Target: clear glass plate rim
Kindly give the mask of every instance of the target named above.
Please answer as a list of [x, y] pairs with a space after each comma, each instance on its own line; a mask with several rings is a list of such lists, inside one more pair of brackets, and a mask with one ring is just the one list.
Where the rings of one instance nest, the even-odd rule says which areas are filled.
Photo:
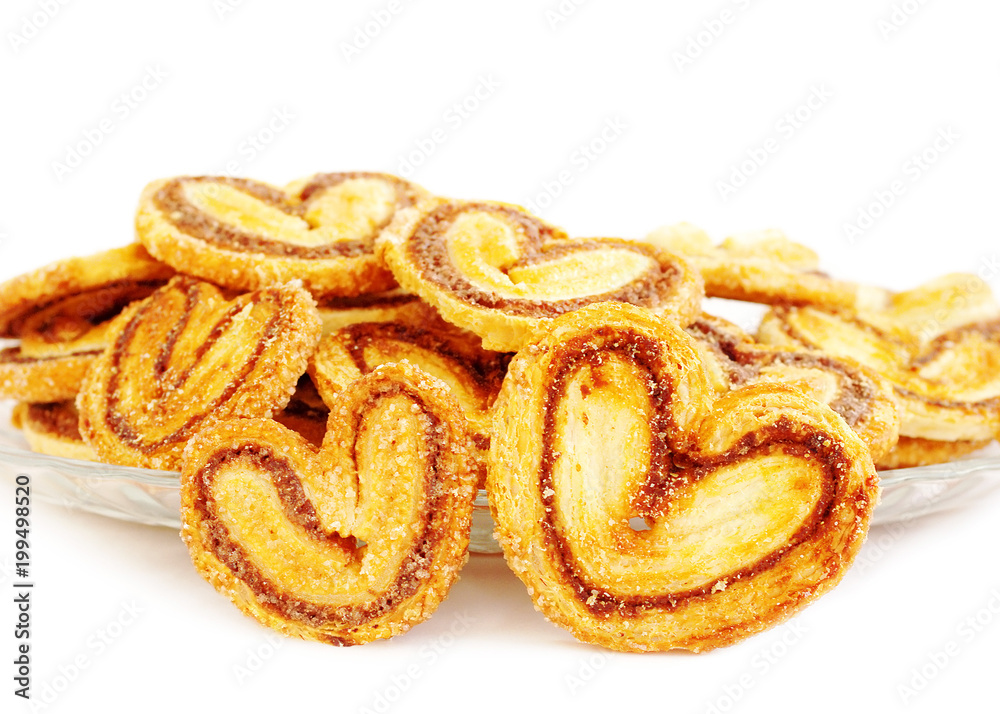
[[[69, 475], [77, 475], [91, 479], [114, 481], [125, 479], [151, 486], [162, 488], [180, 488], [180, 473], [78, 460], [48, 455], [0, 444], [0, 458], [22, 463], [46, 466]], [[946, 463], [917, 467], [879, 471], [880, 484], [884, 487], [916, 481], [953, 480], [979, 473], [995, 471], [1000, 475], [1000, 456], [990, 456], [951, 461]]]

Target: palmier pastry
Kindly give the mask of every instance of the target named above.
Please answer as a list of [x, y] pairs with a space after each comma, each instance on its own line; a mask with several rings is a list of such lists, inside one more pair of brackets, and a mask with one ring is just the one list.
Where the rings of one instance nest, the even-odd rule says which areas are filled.
[[417, 296], [397, 288], [393, 290], [350, 297], [327, 297], [318, 301], [318, 308], [323, 324], [323, 333], [327, 334], [349, 325], [365, 322], [404, 322], [412, 324], [418, 324], [429, 319], [439, 319], [436, 312]]
[[660, 228], [647, 235], [644, 241], [682, 256], [697, 268], [703, 276], [706, 296], [771, 304], [816, 305], [859, 308], [881, 308], [887, 303], [889, 295], [885, 290], [834, 279], [818, 271], [818, 257], [809, 247], [789, 241], [780, 231], [772, 230], [728, 238], [716, 246], [704, 231], [690, 224], [682, 223]]
[[12, 279], [0, 285], [0, 337], [15, 338], [31, 335], [50, 342], [63, 342], [80, 336], [86, 329], [111, 317], [107, 312], [121, 305], [123, 299], [145, 297], [171, 277], [175, 271], [151, 257], [141, 245], [132, 244], [85, 257], [77, 257], [61, 260]]
[[591, 306], [557, 319], [514, 357], [496, 405], [489, 466], [488, 493], [504, 554], [543, 614], [581, 640], [623, 651], [686, 649], [700, 651], [733, 643], [788, 618], [838, 582], [862, 545], [878, 494], [877, 477], [867, 447], [833, 410], [799, 391], [771, 383], [757, 383], [715, 397], [694, 342], [682, 329], [634, 306], [609, 303]]
[[56, 400], [70, 400], [75, 397], [91, 364], [98, 354], [97, 350], [46, 357], [32, 357], [24, 355], [18, 346], [0, 349], [0, 398], [23, 400], [34, 403]]
[[957, 442], [977, 442], [991, 439], [1000, 432], [1000, 321], [967, 325], [945, 332], [926, 345], [910, 331], [900, 326], [879, 327], [855, 313], [804, 308], [775, 307], [763, 318], [758, 334], [760, 341], [770, 344], [818, 349], [835, 356], [846, 357], [871, 367], [887, 378], [892, 385], [900, 416], [900, 435], [934, 441]]
[[136, 219], [137, 234], [152, 254], [179, 270], [236, 290], [251, 290], [299, 278], [316, 297], [331, 295], [348, 296], [392, 289], [395, 285], [391, 275], [371, 251], [375, 239], [399, 209], [408, 206], [427, 195], [420, 187], [388, 174], [355, 172], [320, 174], [293, 183], [285, 190], [258, 181], [225, 177], [181, 177], [154, 181], [143, 190]]
[[990, 440], [970, 441], [943, 441], [901, 436], [891, 451], [877, 459], [876, 466], [883, 470], [909, 468], [948, 462], [979, 450], [989, 445]]
[[820, 352], [776, 348], [759, 344], [739, 327], [720, 318], [705, 314], [685, 329], [694, 339], [713, 386], [720, 395], [737, 387], [757, 382], [776, 382], [798, 388], [834, 409], [865, 442], [876, 461], [891, 450], [897, 442], [899, 422], [891, 385], [875, 371], [849, 360], [835, 358]]
[[1000, 317], [1000, 308], [987, 283], [975, 275], [954, 273], [939, 277], [913, 289], [893, 294], [887, 307], [883, 310], [863, 313], [866, 319], [880, 326], [901, 328], [910, 333], [918, 342], [926, 343], [946, 332], [973, 323], [993, 321]]
[[400, 634], [429, 616], [446, 595], [466, 559], [475, 489], [464, 416], [444, 385], [407, 364], [385, 365], [346, 387], [332, 399], [329, 430], [319, 452], [293, 432], [269, 420], [232, 420], [203, 431], [187, 446], [182, 475], [182, 533], [197, 569], [245, 613], [286, 634], [341, 645], [359, 644]]
[[116, 321], [107, 348], [92, 364], [78, 398], [81, 434], [104, 462], [167, 470], [178, 470], [183, 446], [199, 429], [228, 418], [244, 416], [270, 416], [286, 405], [320, 337], [320, 321], [312, 298], [296, 282], [272, 287], [226, 300], [216, 286], [180, 275], [144, 301], [129, 307]]
[[15, 426], [21, 429], [32, 451], [43, 454], [85, 461], [98, 461], [92, 449], [83, 441], [78, 428], [79, 414], [73, 401], [54, 403], [32, 404], [21, 402], [15, 406], [12, 416], [12, 420]]
[[0, 350], [0, 397], [40, 403], [73, 399], [91, 362], [104, 347], [109, 323], [126, 305], [149, 295], [173, 276], [173, 269], [151, 258], [142, 246], [136, 244], [81, 258], [69, 258], [0, 284], [0, 329], [4, 337], [20, 337], [20, 344]]
[[318, 347], [310, 368], [310, 373], [323, 399], [328, 403], [333, 395], [361, 376], [384, 364], [406, 361], [444, 382], [452, 391], [469, 423], [470, 434], [475, 448], [473, 453], [480, 462], [481, 483], [485, 481], [485, 458], [490, 442], [490, 411], [504, 376], [508, 359], [506, 355], [484, 350], [475, 336], [441, 324], [432, 323], [425, 327], [395, 323], [360, 323], [346, 327], [325, 337]]
[[501, 351], [516, 351], [533, 329], [564, 313], [594, 302], [617, 301], [641, 305], [664, 317], [685, 323], [698, 314], [702, 290], [700, 277], [687, 263], [671, 254], [637, 242], [606, 238], [571, 240], [566, 234], [517, 207], [493, 202], [473, 202], [434, 198], [399, 213], [377, 242], [379, 251], [404, 289], [417, 294], [437, 309], [445, 319], [482, 337], [485, 348]]

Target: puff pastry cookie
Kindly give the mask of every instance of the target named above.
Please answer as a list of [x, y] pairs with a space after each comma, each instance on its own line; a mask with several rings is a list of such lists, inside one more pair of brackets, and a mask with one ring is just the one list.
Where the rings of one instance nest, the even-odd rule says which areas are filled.
[[447, 320], [482, 337], [485, 348], [501, 351], [515, 351], [524, 343], [530, 331], [564, 313], [594, 302], [617, 301], [641, 305], [664, 317], [685, 323], [698, 314], [702, 290], [701, 281], [694, 269], [674, 255], [640, 243], [608, 238], [570, 240], [565, 233], [514, 206], [492, 202], [476, 202], [434, 198], [400, 212], [379, 238], [378, 250], [402, 287], [429, 302]]
[[350, 325], [366, 322], [403, 322], [413, 324], [439, 320], [437, 313], [417, 296], [397, 288], [392, 290], [349, 297], [328, 297], [318, 301], [318, 307], [323, 326], [324, 335]]
[[392, 289], [395, 285], [391, 275], [372, 253], [374, 241], [399, 210], [428, 195], [422, 188], [392, 175], [364, 172], [318, 174], [292, 183], [284, 190], [259, 181], [216, 176], [180, 177], [155, 181], [143, 190], [136, 219], [137, 236], [152, 254], [184, 273], [244, 292], [298, 278], [314, 296], [349, 296]]
[[321, 324], [312, 298], [295, 282], [268, 288], [227, 300], [215, 286], [180, 275], [147, 299], [126, 309], [109, 335], [109, 347], [92, 363], [77, 400], [81, 435], [103, 461], [125, 465], [177, 471], [184, 445], [199, 429], [233, 416], [270, 416], [287, 404], [320, 336]]
[[896, 446], [900, 423], [891, 385], [875, 371], [850, 360], [835, 358], [821, 352], [798, 349], [782, 349], [760, 344], [736, 325], [715, 316], [703, 314], [699, 319], [687, 326], [686, 332], [695, 339], [695, 345], [701, 355], [712, 385], [719, 394], [753, 383], [768, 382], [783, 384], [797, 388], [831, 407], [862, 437], [876, 462]]
[[877, 478], [867, 446], [834, 410], [794, 389], [770, 383], [753, 384], [716, 397], [693, 341], [682, 329], [634, 306], [607, 303], [588, 307], [555, 320], [514, 357], [496, 405], [487, 488], [505, 557], [543, 614], [581, 640], [626, 652], [682, 648], [699, 651], [733, 643], [785, 619], [837, 584], [862, 544], [878, 494]]
[[912, 331], [883, 318], [881, 327], [856, 313], [805, 308], [775, 307], [763, 318], [757, 337], [764, 343], [821, 350], [832, 355], [849, 358], [878, 371], [892, 384], [900, 416], [900, 435], [935, 442], [975, 442], [993, 439], [1000, 431], [1000, 321], [971, 324], [949, 330], [925, 345]]
[[55, 403], [32, 404], [21, 402], [15, 406], [12, 416], [12, 420], [15, 426], [21, 429], [31, 449], [38, 453], [65, 458], [87, 461], [99, 461], [92, 450], [83, 440], [78, 429], [79, 415], [74, 402], [67, 401]]
[[198, 571], [249, 616], [286, 634], [338, 645], [360, 644], [400, 634], [428, 617], [447, 594], [466, 558], [475, 488], [475, 474], [468, 466], [468, 439], [461, 411], [443, 384], [407, 364], [383, 366], [346, 387], [332, 399], [329, 430], [319, 451], [299, 436], [270, 420], [232, 420], [202, 431], [187, 447], [182, 475], [182, 534]]
[[690, 224], [683, 223], [658, 229], [645, 236], [644, 241], [682, 256], [698, 269], [704, 278], [706, 296], [773, 304], [814, 305], [859, 308], [883, 308], [889, 299], [889, 291], [831, 278], [820, 272], [818, 256], [809, 247], [789, 241], [780, 231], [772, 230], [732, 237], [716, 245], [704, 231]]
[[106, 336], [111, 321], [126, 305], [149, 295], [173, 276], [173, 270], [150, 257], [142, 246], [135, 244], [85, 257], [62, 260], [0, 284], [0, 336], [19, 338], [20, 344], [0, 350], [0, 398], [11, 398], [33, 403], [55, 402], [74, 398], [90, 364], [107, 343]]
[[485, 455], [490, 443], [490, 411], [499, 391], [508, 360], [507, 355], [484, 350], [475, 336], [433, 321], [425, 327], [390, 322], [354, 324], [332, 333], [321, 341], [312, 360], [309, 371], [324, 401], [330, 403], [332, 396], [363, 375], [382, 365], [406, 361], [445, 383], [457, 400], [469, 424], [470, 435], [474, 446], [472, 454], [477, 461], [481, 481], [485, 481]]

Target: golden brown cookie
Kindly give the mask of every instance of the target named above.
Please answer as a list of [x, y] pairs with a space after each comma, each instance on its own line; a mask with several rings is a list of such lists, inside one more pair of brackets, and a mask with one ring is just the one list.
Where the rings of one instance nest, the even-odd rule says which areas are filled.
[[531, 331], [560, 315], [594, 302], [617, 301], [640, 305], [668, 319], [684, 323], [698, 315], [702, 290], [700, 277], [686, 262], [667, 252], [640, 243], [609, 238], [569, 239], [564, 232], [514, 206], [493, 202], [476, 202], [434, 198], [399, 212], [378, 240], [378, 250], [402, 287], [426, 300], [447, 320], [482, 337], [485, 348], [513, 352], [524, 343]]
[[152, 258], [140, 244], [133, 244], [84, 257], [76, 257], [57, 261], [39, 269], [14, 278], [0, 285], [0, 337], [15, 337], [33, 336], [41, 342], [61, 343], [77, 339], [90, 328], [111, 318], [130, 302], [147, 296], [171, 278], [175, 272], [166, 265]]
[[296, 283], [274, 286], [226, 300], [216, 286], [179, 275], [149, 298], [126, 309], [109, 335], [109, 347], [92, 363], [77, 400], [81, 434], [104, 462], [168, 470], [178, 470], [184, 444], [200, 429], [231, 417], [270, 416], [286, 405], [318, 341], [321, 327], [313, 299]]
[[26, 357], [18, 347], [0, 349], [0, 398], [13, 399], [35, 403], [70, 400], [75, 398], [90, 366], [100, 352], [96, 350], [50, 357]]
[[382, 365], [406, 361], [445, 383], [459, 403], [469, 424], [470, 435], [474, 445], [473, 455], [479, 463], [480, 481], [485, 482], [485, 458], [490, 442], [490, 411], [506, 371], [507, 355], [483, 350], [478, 337], [435, 322], [420, 326], [389, 322], [354, 324], [332, 333], [321, 340], [309, 369], [310, 374], [325, 402], [330, 403], [332, 396], [363, 375]]
[[416, 324], [429, 320], [436, 320], [440, 319], [434, 310], [417, 296], [397, 288], [390, 291], [373, 293], [350, 297], [327, 297], [318, 301], [318, 308], [323, 324], [323, 333], [327, 334], [349, 325], [365, 322], [401, 322]]
[[632, 305], [603, 303], [563, 316], [539, 333], [513, 360], [496, 405], [487, 490], [505, 557], [543, 614], [581, 640], [626, 652], [680, 648], [701, 651], [728, 645], [785, 620], [838, 583], [863, 542], [878, 495], [878, 481], [867, 446], [834, 410], [796, 390], [771, 383], [758, 383], [715, 397], [693, 339], [680, 328]]
[[876, 324], [889, 325], [904, 329], [921, 342], [928, 342], [946, 332], [968, 324], [993, 321], [1000, 317], [1000, 308], [987, 283], [974, 274], [953, 273], [936, 278], [913, 289], [893, 294], [885, 310], [864, 312], [864, 317]]
[[913, 437], [901, 436], [893, 449], [876, 461], [879, 470], [911, 468], [948, 462], [979, 450], [989, 445], [990, 440], [972, 441], [938, 441]]
[[407, 364], [382, 366], [341, 391], [332, 399], [329, 430], [320, 450], [271, 420], [231, 420], [201, 432], [187, 447], [182, 475], [182, 534], [198, 571], [245, 613], [286, 634], [338, 645], [360, 644], [400, 634], [430, 616], [449, 591], [466, 559], [475, 489], [464, 416], [443, 384]]
[[149, 295], [173, 276], [173, 269], [151, 258], [141, 245], [135, 244], [86, 257], [61, 260], [35, 271], [19, 276], [0, 285], [0, 329], [2, 336], [20, 338], [20, 344], [0, 350], [0, 397], [35, 403], [53, 402], [73, 399], [79, 390], [84, 374], [96, 355], [106, 347], [106, 334], [111, 320], [126, 306]]
[[16, 405], [12, 417], [15, 426], [21, 429], [32, 451], [48, 455], [86, 461], [98, 461], [92, 449], [83, 440], [78, 429], [79, 415], [74, 402], [64, 401], [55, 403], [33, 404], [21, 402]]
[[774, 307], [763, 319], [757, 337], [768, 344], [816, 349], [834, 356], [852, 359], [879, 372], [892, 384], [900, 416], [900, 435], [924, 440], [953, 442], [990, 440], [1000, 433], [1000, 321], [971, 324], [949, 330], [926, 344], [903, 325], [883, 319], [882, 326], [849, 311], [826, 311], [815, 308]]
[[356, 295], [395, 288], [392, 276], [372, 252], [374, 241], [398, 211], [428, 195], [417, 185], [383, 173], [350, 172], [319, 174], [294, 182], [285, 190], [254, 180], [212, 176], [171, 178], [152, 182], [142, 193], [136, 220], [138, 237], [152, 254], [181, 271], [244, 292], [298, 278], [316, 297]]
[[780, 231], [772, 230], [732, 237], [716, 245], [704, 231], [690, 224], [682, 223], [660, 228], [647, 235], [643, 241], [677, 254], [689, 261], [703, 275], [706, 296], [773, 304], [812, 305], [859, 308], [881, 308], [888, 302], [889, 291], [831, 278], [820, 272], [818, 256], [808, 247], [790, 241]]
[[713, 387], [720, 395], [738, 387], [760, 382], [773, 382], [797, 388], [831, 407], [865, 442], [876, 461], [893, 449], [898, 439], [899, 420], [891, 385], [875, 371], [850, 360], [835, 358], [820, 352], [797, 349], [782, 349], [759, 344], [737, 326], [720, 318], [705, 314], [686, 327], [686, 332], [695, 340]]

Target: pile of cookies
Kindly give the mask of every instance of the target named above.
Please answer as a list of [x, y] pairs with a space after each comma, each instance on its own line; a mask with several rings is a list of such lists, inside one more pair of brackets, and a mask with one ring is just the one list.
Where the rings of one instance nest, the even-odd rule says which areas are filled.
[[[181, 472], [182, 536], [199, 571], [244, 612], [284, 633], [346, 646], [396, 635], [427, 618], [444, 598], [466, 560], [473, 500], [485, 488], [505, 556], [543, 614], [584, 641], [628, 652], [729, 645], [789, 617], [839, 582], [864, 540], [879, 491], [875, 467], [932, 463], [968, 453], [1000, 434], [1000, 310], [984, 285], [953, 275], [903, 294], [832, 279], [818, 272], [815, 253], [772, 232], [716, 244], [687, 224], [658, 230], [642, 241], [575, 237], [510, 204], [442, 198], [396, 176], [357, 172], [314, 175], [283, 188], [230, 177], [180, 177], [153, 182], [140, 196], [136, 245], [63, 261], [0, 285], [0, 336], [19, 341], [0, 353], [0, 397], [18, 400], [14, 416], [33, 449], [49, 454]], [[756, 338], [701, 309], [704, 295], [772, 304]]]

